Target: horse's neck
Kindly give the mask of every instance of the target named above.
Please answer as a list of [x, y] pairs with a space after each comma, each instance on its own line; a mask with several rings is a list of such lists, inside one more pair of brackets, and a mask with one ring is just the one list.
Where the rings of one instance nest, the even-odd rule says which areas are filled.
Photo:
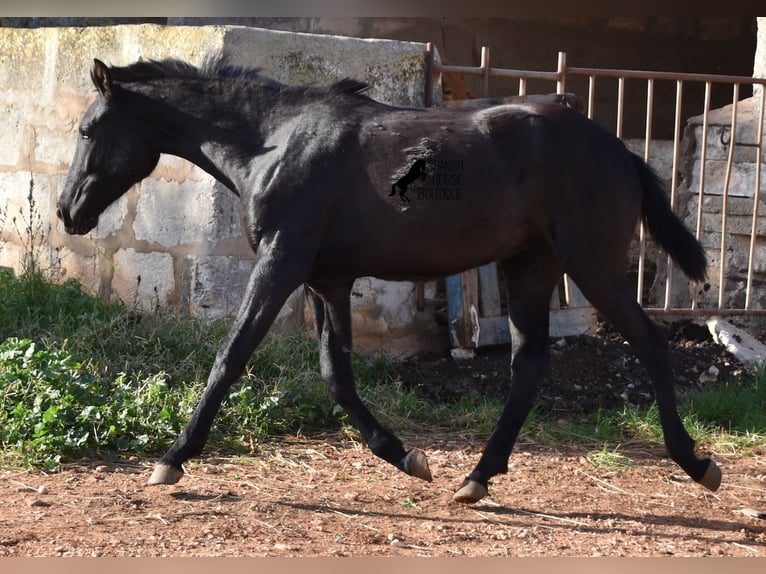
[[245, 147], [251, 148], [260, 141], [260, 125], [263, 119], [255, 106], [244, 106], [231, 95], [219, 93], [207, 93], [202, 97], [197, 96], [198, 92], [176, 89], [157, 94], [155, 101], [162, 101], [153, 119], [156, 125], [161, 152], [181, 157], [193, 163], [238, 194], [232, 165], [237, 158], [247, 154]]

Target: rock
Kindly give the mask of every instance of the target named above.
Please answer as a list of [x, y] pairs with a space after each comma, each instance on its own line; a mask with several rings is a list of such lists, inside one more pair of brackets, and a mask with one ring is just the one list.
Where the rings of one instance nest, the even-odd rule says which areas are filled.
[[709, 330], [715, 342], [724, 346], [727, 350], [744, 363], [752, 366], [756, 366], [763, 362], [766, 358], [766, 346], [745, 331], [725, 321], [718, 317], [713, 317], [706, 322]]
[[451, 357], [455, 360], [464, 360], [471, 359], [475, 357], [475, 353], [472, 349], [458, 348], [451, 348], [450, 353]]
[[713, 365], [711, 365], [708, 370], [699, 375], [699, 382], [703, 384], [714, 382], [718, 379], [719, 369]]
[[759, 519], [766, 520], [766, 511], [761, 511], [751, 508], [741, 508], [743, 509], [738, 509], [734, 511], [740, 514], [750, 517]]

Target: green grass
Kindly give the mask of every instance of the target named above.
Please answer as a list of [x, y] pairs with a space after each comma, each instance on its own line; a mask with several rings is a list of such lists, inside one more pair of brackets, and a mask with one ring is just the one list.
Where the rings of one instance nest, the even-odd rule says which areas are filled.
[[[128, 454], [159, 454], [169, 447], [188, 419], [202, 391], [219, 344], [226, 331], [226, 322], [207, 322], [168, 314], [142, 315], [123, 305], [110, 303], [88, 295], [75, 283], [53, 284], [37, 273], [16, 277], [0, 272], [0, 436], [3, 462], [54, 469], [64, 461], [95, 456], [106, 458]], [[321, 432], [351, 433], [345, 413], [332, 400], [320, 378], [316, 342], [303, 333], [268, 337], [253, 355], [245, 375], [232, 390], [214, 423], [207, 449], [246, 454], [252, 444], [275, 435]], [[403, 437], [467, 438], [481, 443], [492, 431], [503, 406], [492, 400], [467, 400], [434, 404], [396, 378], [394, 365], [386, 360], [353, 356], [360, 396], [387, 426]], [[679, 407], [687, 427], [700, 444], [717, 452], [743, 452], [766, 445], [766, 371], [760, 371], [728, 384], [713, 386], [683, 398]], [[561, 447], [578, 443], [593, 449], [588, 458], [596, 465], [623, 468], [627, 463], [618, 447], [628, 441], [663, 444], [656, 407], [553, 418], [533, 410], [521, 433], [540, 443]]]
[[589, 462], [596, 467], [611, 470], [622, 470], [627, 469], [633, 466], [633, 461], [627, 456], [619, 452], [619, 445], [611, 449], [606, 443], [600, 450], [590, 452], [586, 457]]
[[[141, 316], [123, 305], [104, 302], [83, 292], [77, 283], [51, 284], [38, 275], [11, 276], [0, 272], [0, 435], [6, 459], [53, 469], [62, 461], [81, 456], [100, 456], [128, 452], [158, 452], [170, 446], [198, 401], [226, 327], [224, 322], [211, 323], [173, 316]], [[235, 386], [210, 435], [211, 444], [242, 451], [252, 442], [268, 435], [317, 428], [339, 428], [344, 424], [321, 383], [315, 346], [307, 336], [270, 337], [255, 353], [241, 382]]]

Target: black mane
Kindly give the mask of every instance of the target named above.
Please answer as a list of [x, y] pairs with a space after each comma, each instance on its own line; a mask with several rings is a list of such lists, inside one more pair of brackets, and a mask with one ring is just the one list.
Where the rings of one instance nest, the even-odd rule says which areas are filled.
[[[114, 80], [118, 82], [147, 82], [164, 79], [175, 79], [225, 80], [232, 82], [256, 82], [260, 84], [269, 84], [279, 88], [282, 84], [270, 78], [263, 76], [258, 68], [254, 68], [232, 65], [224, 55], [217, 55], [206, 58], [202, 65], [198, 67], [179, 59], [147, 60], [140, 60], [132, 64], [121, 67], [115, 66], [110, 68]], [[317, 90], [332, 94], [345, 94], [360, 95], [371, 87], [367, 83], [349, 78], [345, 78], [323, 88], [317, 88], [311, 85], [302, 87], [308, 90]]]

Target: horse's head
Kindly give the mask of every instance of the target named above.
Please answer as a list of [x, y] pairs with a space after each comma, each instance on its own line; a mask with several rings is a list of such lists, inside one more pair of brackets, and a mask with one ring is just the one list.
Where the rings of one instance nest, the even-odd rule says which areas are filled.
[[98, 91], [98, 96], [86, 112], [79, 126], [79, 137], [73, 161], [58, 203], [57, 215], [63, 222], [68, 233], [75, 234], [86, 234], [97, 225], [100, 214], [133, 185], [149, 175], [156, 165], [160, 156], [149, 130], [140, 114], [135, 95], [114, 83], [109, 68], [99, 60], [95, 60], [90, 75]]

